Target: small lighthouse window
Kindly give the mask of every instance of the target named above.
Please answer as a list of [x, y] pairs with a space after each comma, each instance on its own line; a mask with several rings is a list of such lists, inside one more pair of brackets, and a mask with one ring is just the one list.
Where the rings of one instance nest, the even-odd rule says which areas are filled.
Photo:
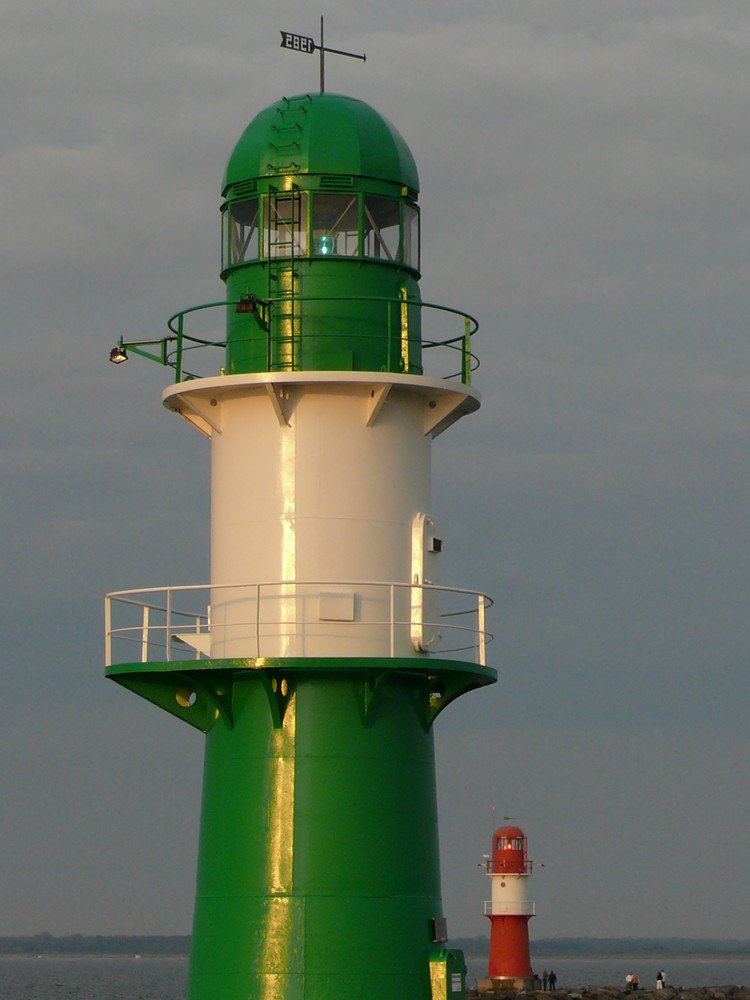
[[313, 199], [312, 224], [312, 253], [317, 256], [357, 256], [359, 252], [358, 211], [358, 200], [356, 195], [322, 194], [314, 194]]
[[364, 256], [376, 259], [397, 261], [399, 257], [400, 213], [400, 204], [397, 200], [367, 195], [364, 200]]
[[233, 203], [229, 208], [229, 264], [236, 264], [248, 260], [258, 259], [259, 253], [258, 222], [259, 214], [259, 203], [257, 197], [245, 201]]

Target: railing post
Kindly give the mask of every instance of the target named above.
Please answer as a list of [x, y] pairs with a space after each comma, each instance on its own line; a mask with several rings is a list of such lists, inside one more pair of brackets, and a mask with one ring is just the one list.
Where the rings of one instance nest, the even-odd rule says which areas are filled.
[[486, 666], [486, 640], [485, 613], [486, 607], [484, 594], [478, 595], [477, 616], [477, 624], [479, 636], [478, 649], [479, 661], [479, 665]]
[[462, 384], [469, 386], [471, 383], [471, 344], [470, 319], [467, 315], [464, 319], [464, 334], [462, 356]]
[[392, 349], [393, 327], [393, 303], [390, 301], [385, 302], [387, 322], [387, 347], [386, 370], [391, 373], [392, 369]]
[[166, 594], [167, 598], [166, 603], [166, 634], [165, 638], [166, 650], [166, 660], [171, 661], [171, 589], [167, 589]]
[[142, 643], [141, 662], [144, 663], [148, 661], [149, 624], [149, 612], [150, 610], [148, 605], [144, 605], [143, 609], [142, 624]]
[[[266, 353], [267, 357], [266, 366], [266, 371], [271, 372], [272, 368], [272, 351], [273, 325], [275, 318], [272, 314], [271, 308], [269, 303], [267, 330], [266, 343]], [[269, 294], [270, 292], [270, 269], [269, 271]]]
[[176, 379], [176, 383], [182, 382], [182, 361], [183, 339], [183, 327], [184, 315], [180, 313], [178, 318], [177, 329], [177, 342], [175, 363]]
[[261, 585], [259, 582], [256, 586], [256, 656], [260, 658], [260, 612], [261, 590]]
[[111, 601], [108, 595], [105, 599], [105, 666], [110, 666], [112, 661], [111, 656], [111, 649], [112, 645], [111, 640]]
[[389, 589], [390, 609], [390, 657], [395, 658], [395, 587], [393, 583], [390, 583]]

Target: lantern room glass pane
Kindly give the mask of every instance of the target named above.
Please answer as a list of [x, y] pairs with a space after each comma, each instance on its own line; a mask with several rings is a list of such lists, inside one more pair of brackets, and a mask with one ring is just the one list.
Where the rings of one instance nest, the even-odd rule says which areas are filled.
[[316, 193], [313, 197], [312, 222], [312, 255], [358, 256], [359, 251], [358, 212], [358, 199], [357, 195], [325, 194]]
[[365, 196], [364, 205], [364, 256], [371, 258], [383, 260], [398, 261], [399, 253], [400, 219], [400, 202], [394, 199], [371, 196]]
[[264, 254], [268, 257], [294, 257], [307, 255], [307, 194], [295, 192], [290, 194], [269, 196], [267, 202], [267, 218], [264, 231]]
[[259, 256], [259, 232], [258, 228], [259, 214], [259, 198], [253, 198], [246, 201], [236, 202], [229, 206], [229, 264], [237, 264], [249, 260], [256, 260]]
[[418, 270], [420, 265], [419, 252], [420, 248], [419, 235], [419, 212], [416, 207], [405, 203], [403, 207], [404, 230], [403, 239], [403, 264]]

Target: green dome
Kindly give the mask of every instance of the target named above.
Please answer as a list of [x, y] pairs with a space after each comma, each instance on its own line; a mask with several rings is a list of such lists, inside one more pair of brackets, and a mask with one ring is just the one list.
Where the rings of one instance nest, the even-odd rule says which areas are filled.
[[283, 98], [257, 115], [245, 129], [227, 163], [222, 191], [226, 195], [231, 186], [256, 178], [295, 174], [349, 175], [397, 183], [411, 189], [415, 196], [419, 189], [418, 173], [414, 159], [404, 139], [391, 123], [363, 101], [342, 95], [323, 93]]

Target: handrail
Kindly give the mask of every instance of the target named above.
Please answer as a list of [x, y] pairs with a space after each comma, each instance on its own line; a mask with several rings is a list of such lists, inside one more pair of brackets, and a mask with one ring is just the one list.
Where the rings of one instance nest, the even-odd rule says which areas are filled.
[[[388, 296], [327, 296], [283, 295], [268, 300], [252, 299], [260, 308], [256, 310], [256, 319], [265, 330], [269, 331], [274, 308], [280, 304], [321, 302], [332, 303], [381, 303], [444, 313], [462, 320], [463, 331], [439, 340], [423, 340], [421, 346], [424, 351], [440, 348], [460, 352], [461, 360], [458, 370], [442, 377], [446, 380], [460, 379], [463, 384], [470, 384], [472, 374], [480, 365], [479, 359], [471, 349], [471, 338], [479, 331], [479, 323], [473, 316], [461, 310], [435, 303]], [[204, 303], [181, 310], [170, 317], [166, 323], [172, 336], [150, 341], [126, 341], [121, 337], [118, 346], [174, 369], [176, 382], [201, 377], [184, 368], [185, 353], [205, 348], [226, 349], [227, 340], [213, 340], [185, 333], [185, 319], [193, 314], [219, 308], [236, 307], [246, 299], [237, 299]], [[158, 354], [145, 348], [158, 348]]]
[[533, 860], [526, 860], [523, 870], [519, 871], [513, 869], [509, 869], [501, 866], [496, 871], [494, 863], [491, 859], [487, 859], [484, 866], [488, 875], [496, 874], [506, 876], [530, 876], [533, 872]]
[[219, 590], [232, 589], [296, 586], [300, 587], [315, 586], [323, 586], [327, 587], [346, 586], [389, 587], [408, 589], [422, 589], [484, 598], [489, 603], [487, 607], [494, 606], [494, 600], [487, 595], [473, 589], [431, 584], [420, 584], [411, 582], [355, 579], [328, 579], [288, 579], [245, 582], [218, 583], [210, 582], [198, 584], [172, 585], [164, 585], [141, 588], [134, 588], [110, 592], [105, 597], [110, 598], [123, 598], [132, 595], [165, 592], [181, 592], [205, 590]]
[[[397, 631], [411, 634], [414, 591], [434, 592], [466, 603], [438, 614], [438, 621], [419, 621], [422, 631], [436, 633], [438, 642], [445, 632], [449, 645], [429, 651], [402, 641], [409, 649], [409, 654], [434, 656], [471, 651], [473, 661], [485, 666], [486, 645], [494, 638], [486, 629], [484, 611], [493, 604], [491, 597], [470, 589], [390, 581], [334, 580], [315, 580], [186, 585], [141, 588], [112, 592], [105, 598], [106, 666], [113, 664], [113, 641], [141, 644], [141, 663], [149, 660], [149, 646], [165, 650], [164, 660], [171, 660], [171, 645], [175, 640], [195, 647], [198, 659], [202, 640], [240, 642], [244, 648], [253, 648], [256, 656], [267, 655], [268, 649], [284, 635], [306, 642], [323, 628], [328, 642], [343, 636], [356, 647], [360, 638], [381, 643], [384, 655], [397, 656]], [[352, 620], [322, 619], [312, 616], [309, 608], [294, 606], [291, 619], [288, 608], [279, 617], [279, 602], [305, 600], [332, 589], [346, 588], [368, 600], [368, 614]], [[397, 592], [408, 594], [410, 607], [397, 612]], [[202, 594], [206, 606], [196, 610], [196, 600], [181, 600], [191, 594]], [[113, 610], [122, 623], [126, 608], [133, 609], [126, 624], [114, 622]], [[211, 611], [228, 609], [230, 618], [223, 621]], [[383, 603], [372, 607], [373, 596]], [[229, 591], [224, 605], [222, 594]]]

